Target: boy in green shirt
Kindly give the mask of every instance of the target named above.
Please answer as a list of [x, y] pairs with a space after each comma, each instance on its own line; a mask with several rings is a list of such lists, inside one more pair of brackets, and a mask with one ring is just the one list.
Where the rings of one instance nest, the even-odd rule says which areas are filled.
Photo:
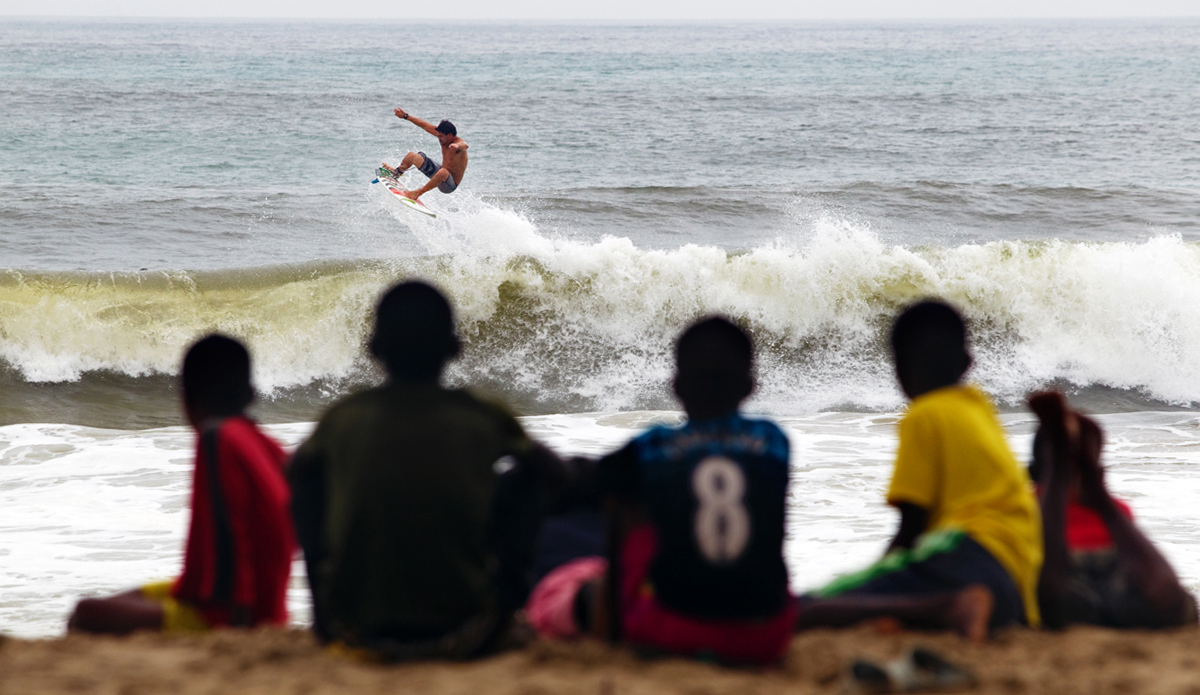
[[565, 470], [554, 453], [532, 441], [510, 413], [461, 389], [448, 389], [439, 384], [444, 367], [460, 351], [450, 306], [438, 290], [422, 282], [404, 282], [385, 294], [378, 307], [370, 349], [389, 374], [386, 384], [351, 395], [328, 409], [310, 439], [296, 450], [288, 475], [293, 491], [292, 511], [300, 543], [304, 550], [314, 608], [314, 628], [319, 639], [357, 649], [379, 660], [474, 657], [493, 649], [528, 595], [541, 492], [565, 479]]
[[899, 447], [886, 501], [901, 512], [900, 527], [883, 558], [866, 570], [839, 579], [805, 598], [797, 629], [821, 626], [842, 626], [873, 618], [890, 617], [915, 627], [953, 628], [975, 642], [985, 638], [989, 628], [1020, 622], [1038, 626], [1037, 580], [1042, 560], [1041, 520], [1030, 482], [1010, 450], [991, 403], [981, 391], [960, 381], [972, 362], [966, 347], [966, 325], [956, 310], [941, 302], [925, 301], [908, 308], [897, 319], [891, 332], [891, 345], [900, 386], [912, 402], [899, 423]]

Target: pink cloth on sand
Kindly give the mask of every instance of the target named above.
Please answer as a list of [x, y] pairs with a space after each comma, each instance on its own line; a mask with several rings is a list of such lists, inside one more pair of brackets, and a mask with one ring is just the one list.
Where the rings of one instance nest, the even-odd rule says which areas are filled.
[[589, 556], [570, 561], [556, 568], [545, 576], [535, 587], [529, 598], [525, 609], [530, 622], [540, 635], [551, 638], [568, 638], [577, 636], [581, 633], [574, 619], [574, 603], [576, 595], [582, 586], [590, 581], [602, 578], [607, 569], [607, 562], [603, 557]]

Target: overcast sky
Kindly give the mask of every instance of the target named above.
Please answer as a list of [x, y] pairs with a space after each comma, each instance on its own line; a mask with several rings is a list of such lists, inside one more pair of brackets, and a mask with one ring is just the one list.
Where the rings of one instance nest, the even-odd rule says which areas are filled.
[[275, 18], [363, 18], [485, 20], [490, 19], [629, 20], [772, 19], [883, 19], [1065, 17], [1147, 17], [1200, 16], [1200, 0], [677, 0], [608, 0], [603, 2], [576, 0], [199, 0], [187, 2], [156, 0], [59, 0], [36, 2], [25, 0], [0, 0], [0, 16], [252, 17]]

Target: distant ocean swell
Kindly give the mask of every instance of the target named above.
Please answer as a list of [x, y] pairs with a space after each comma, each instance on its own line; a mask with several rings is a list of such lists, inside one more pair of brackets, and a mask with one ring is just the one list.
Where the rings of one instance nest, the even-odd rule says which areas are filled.
[[[379, 376], [362, 352], [372, 307], [382, 289], [401, 278], [422, 276], [445, 288], [455, 302], [466, 349], [449, 376], [505, 397], [523, 414], [669, 407], [670, 344], [680, 327], [708, 312], [729, 314], [752, 330], [760, 349], [758, 409], [779, 413], [892, 409], [901, 403], [885, 354], [887, 323], [897, 308], [921, 296], [940, 295], [960, 306], [972, 322], [977, 360], [973, 376], [1010, 407], [1029, 389], [1052, 383], [1081, 393], [1096, 410], [1146, 409], [1200, 403], [1200, 246], [1168, 235], [1137, 243], [1034, 242], [1012, 241], [966, 246], [906, 248], [886, 245], [867, 230], [828, 218], [810, 236], [732, 253], [713, 247], [687, 246], [674, 250], [643, 250], [621, 237], [590, 244], [550, 239], [519, 229], [473, 247], [432, 227], [421, 231], [436, 255], [390, 261], [271, 267], [207, 273], [181, 271], [109, 274], [0, 272], [0, 389], [33, 394], [32, 387], [92, 382], [95, 388], [163, 390], [187, 343], [206, 331], [220, 330], [245, 338], [255, 355], [257, 383], [267, 400], [307, 399], [317, 404]], [[10, 397], [1, 416], [7, 422], [22, 420], [21, 405]]]

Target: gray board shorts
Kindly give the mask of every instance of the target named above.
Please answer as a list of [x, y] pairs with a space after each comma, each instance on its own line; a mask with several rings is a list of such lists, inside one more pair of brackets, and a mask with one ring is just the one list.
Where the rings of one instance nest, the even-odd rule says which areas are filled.
[[[420, 151], [417, 153], [423, 157], [423, 162], [417, 169], [428, 178], [432, 178], [442, 167], [439, 161], [434, 160], [425, 153]], [[456, 190], [457, 184], [452, 174], [449, 174], [446, 180], [438, 186], [438, 190], [443, 193], [448, 194]]]

